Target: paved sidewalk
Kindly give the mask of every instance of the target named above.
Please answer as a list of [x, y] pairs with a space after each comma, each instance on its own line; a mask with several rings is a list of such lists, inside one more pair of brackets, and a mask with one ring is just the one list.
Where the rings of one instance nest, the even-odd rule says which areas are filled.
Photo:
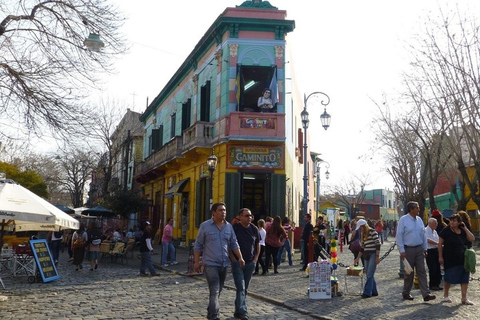
[[[319, 319], [342, 319], [354, 314], [356, 319], [441, 319], [455, 317], [459, 319], [478, 319], [480, 311], [480, 279], [472, 280], [469, 285], [468, 294], [469, 299], [475, 302], [475, 306], [463, 306], [460, 301], [460, 285], [452, 286], [450, 293], [453, 303], [440, 303], [444, 291], [436, 291], [431, 293], [437, 295], [437, 299], [427, 303], [423, 302], [419, 289], [412, 289], [412, 295], [416, 298], [412, 301], [403, 301], [401, 293], [404, 280], [398, 276], [400, 258], [396, 247], [377, 267], [376, 278], [379, 296], [366, 299], [361, 298], [360, 277], [348, 277], [349, 294], [326, 300], [312, 300], [307, 296], [308, 280], [305, 272], [299, 271], [300, 266], [299, 253], [295, 254], [293, 266], [288, 266], [288, 263], [282, 263], [279, 269], [279, 274], [270, 273], [265, 276], [254, 276], [250, 285], [248, 295], [276, 305], [282, 306]], [[153, 256], [157, 267], [176, 274], [187, 276], [189, 252], [188, 248], [177, 248], [177, 260], [179, 264], [167, 267], [160, 267], [161, 254]], [[353, 254], [345, 247], [343, 253], [339, 253], [339, 262], [345, 265], [353, 264]], [[340, 290], [344, 292], [346, 269], [340, 268], [335, 272], [340, 282]], [[232, 276], [229, 271], [225, 285], [227, 289], [235, 289]], [[392, 238], [392, 242], [386, 241], [382, 246], [381, 255], [385, 254], [393, 244]], [[203, 276], [194, 276], [195, 279], [205, 281]], [[480, 266], [477, 262], [477, 270]]]

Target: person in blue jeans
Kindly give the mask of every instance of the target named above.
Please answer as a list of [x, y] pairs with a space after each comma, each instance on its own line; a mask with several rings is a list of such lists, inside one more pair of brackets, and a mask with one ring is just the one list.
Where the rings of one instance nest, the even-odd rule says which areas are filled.
[[356, 231], [361, 233], [360, 239], [361, 239], [362, 248], [356, 259], [355, 257], [354, 264], [357, 265], [359, 260], [362, 256], [364, 259], [364, 267], [367, 278], [362, 296], [362, 298], [369, 298], [373, 296], [378, 296], [378, 293], [376, 283], [374, 276], [376, 270], [376, 266], [380, 263], [380, 246], [381, 246], [378, 234], [374, 229], [369, 227], [367, 223], [364, 219], [358, 219], [356, 226]]
[[202, 257], [204, 272], [209, 288], [209, 301], [207, 309], [207, 319], [219, 319], [219, 314], [220, 310], [219, 299], [220, 294], [224, 286], [227, 270], [227, 266], [231, 264], [229, 255], [231, 250], [234, 253], [240, 268], [244, 268], [245, 264], [232, 225], [225, 220], [226, 216], [226, 205], [223, 203], [214, 203], [211, 208], [212, 218], [204, 222], [200, 225], [194, 246], [194, 272], [201, 272], [200, 263], [200, 255]]
[[277, 261], [279, 262], [276, 264], [280, 265], [283, 253], [284, 248], [289, 259], [288, 260], [290, 266], [294, 265], [293, 264], [292, 259], [292, 252], [291, 243], [288, 237], [288, 232], [294, 230], [290, 223], [290, 219], [288, 217], [284, 217], [282, 221], [282, 225], [287, 234], [287, 237], [283, 246], [279, 249]]
[[168, 262], [167, 264], [167, 258], [169, 254], [170, 256], [170, 261], [172, 265], [176, 265], [177, 264], [176, 257], [176, 253], [175, 248], [173, 242], [174, 238], [173, 237], [173, 218], [168, 219], [168, 220], [163, 232], [162, 239], [162, 257], [161, 264], [165, 267], [169, 266]]
[[230, 258], [232, 261], [232, 272], [236, 289], [235, 310], [234, 317], [240, 319], [248, 319], [248, 312], [246, 302], [247, 290], [255, 268], [260, 252], [260, 237], [258, 228], [253, 224], [251, 223], [253, 216], [250, 210], [246, 208], [239, 210], [240, 222], [233, 226], [242, 255], [245, 262], [245, 267], [241, 267], [235, 254], [231, 251]]

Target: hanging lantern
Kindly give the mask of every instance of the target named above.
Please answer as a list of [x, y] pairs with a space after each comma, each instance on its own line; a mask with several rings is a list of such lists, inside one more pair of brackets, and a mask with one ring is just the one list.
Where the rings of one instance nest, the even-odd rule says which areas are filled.
[[101, 39], [100, 40], [100, 35], [96, 33], [90, 33], [88, 37], [84, 40], [84, 44], [90, 51], [99, 52], [101, 51], [99, 50], [105, 46], [105, 45]]

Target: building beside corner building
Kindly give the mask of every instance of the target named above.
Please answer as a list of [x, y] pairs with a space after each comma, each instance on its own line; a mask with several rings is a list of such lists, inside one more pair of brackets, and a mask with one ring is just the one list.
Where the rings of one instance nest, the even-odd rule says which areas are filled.
[[[308, 161], [312, 172], [311, 159], [302, 154], [302, 128], [300, 113], [303, 108], [303, 101], [292, 81], [292, 60], [289, 54], [287, 35], [294, 31], [295, 21], [286, 19], [287, 11], [272, 6], [268, 1], [246, 1], [235, 7], [225, 9], [212, 24], [187, 58], [163, 89], [149, 105], [140, 118], [144, 125], [143, 160], [135, 169], [135, 177], [150, 205], [148, 217], [156, 230], [161, 230], [168, 218], [173, 217], [175, 236], [187, 245], [195, 239], [200, 223], [210, 218], [210, 197], [214, 202], [225, 202], [227, 206], [227, 221], [231, 220], [242, 206], [250, 208], [256, 220], [265, 215], [288, 216], [300, 226], [303, 191], [303, 161]], [[273, 108], [265, 110], [259, 108], [257, 102], [266, 88], [270, 89]], [[206, 163], [212, 152], [218, 160], [212, 179]], [[312, 177], [310, 177], [310, 195], [314, 194]], [[314, 202], [311, 195], [308, 207], [313, 210]]]

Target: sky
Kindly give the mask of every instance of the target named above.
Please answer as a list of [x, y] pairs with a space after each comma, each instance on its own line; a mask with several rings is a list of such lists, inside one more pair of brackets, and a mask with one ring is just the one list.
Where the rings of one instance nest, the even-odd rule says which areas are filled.
[[[319, 153], [329, 163], [330, 180], [322, 179], [322, 190], [345, 185], [355, 176], [369, 176], [367, 189], [378, 188], [393, 189], [393, 182], [384, 169], [389, 166], [373, 142], [374, 138], [372, 120], [376, 115], [378, 109], [373, 101], [381, 102], [384, 96], [396, 96], [401, 89], [402, 72], [408, 71], [409, 56], [408, 47], [417, 32], [421, 31], [428, 15], [438, 15], [438, 6], [452, 5], [452, 1], [414, 0], [394, 1], [374, 0], [364, 1], [346, 0], [342, 1], [308, 0], [297, 1], [285, 0], [271, 0], [271, 4], [287, 12], [287, 19], [295, 21], [295, 29], [288, 37], [288, 45], [292, 48], [295, 65], [296, 81], [302, 94], [320, 91], [327, 93], [331, 100], [326, 110], [331, 116], [331, 127], [326, 131], [321, 128], [319, 117], [323, 107], [309, 104], [310, 124], [309, 134], [316, 139], [311, 140], [310, 150]], [[106, 77], [104, 94], [123, 100], [126, 106], [135, 111], [141, 112], [145, 111], [147, 98], [152, 101], [177, 70], [216, 18], [227, 8], [242, 4], [242, 0], [174, 1], [142, 0], [118, 0], [114, 1], [127, 17], [123, 31], [131, 47], [129, 53], [116, 63], [117, 74]], [[478, 7], [473, 0], [458, 1], [460, 7], [471, 6]]]

